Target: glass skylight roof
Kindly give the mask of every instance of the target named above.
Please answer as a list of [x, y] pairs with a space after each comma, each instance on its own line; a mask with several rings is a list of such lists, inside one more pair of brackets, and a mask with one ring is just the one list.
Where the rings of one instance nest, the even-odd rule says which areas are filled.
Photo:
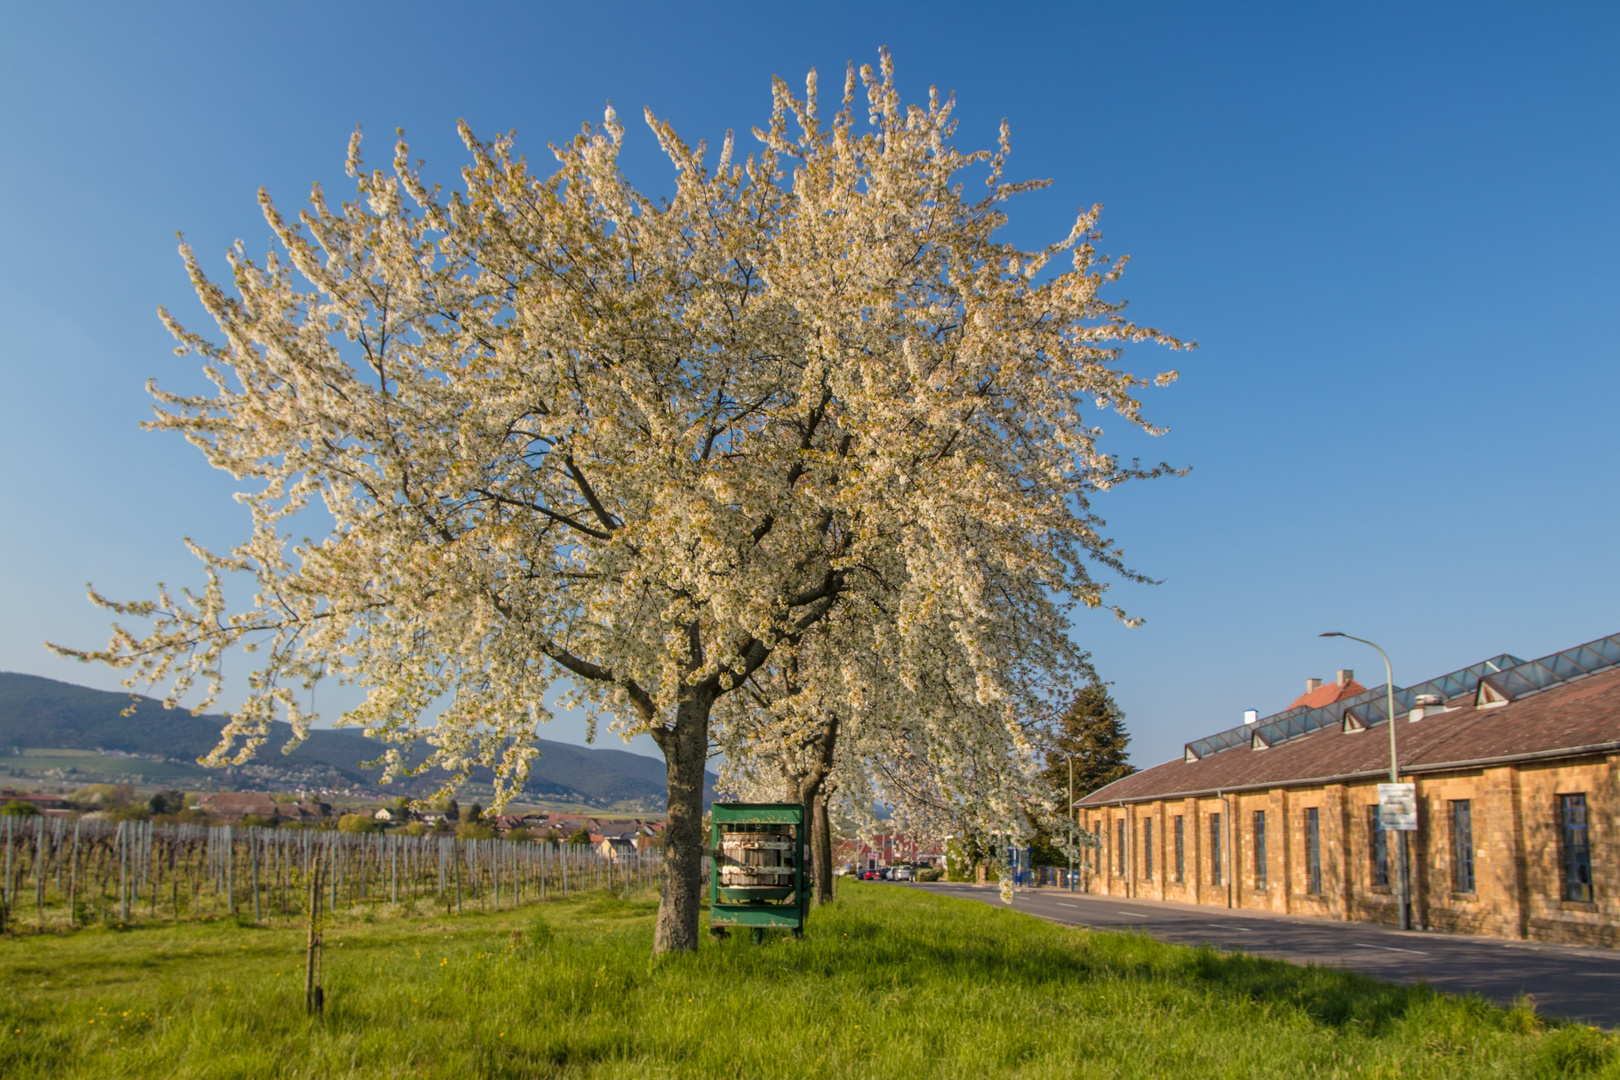
[[1510, 668], [1487, 676], [1479, 690], [1478, 704], [1503, 703], [1515, 700], [1543, 690], [1620, 664], [1620, 634], [1615, 634], [1530, 662], [1522, 662]]
[[[1510, 654], [1502, 654], [1448, 674], [1394, 692], [1396, 716], [1408, 714], [1419, 696], [1433, 694], [1447, 700], [1479, 691], [1483, 681], [1493, 687], [1503, 679], [1501, 694], [1512, 694], [1510, 687], [1533, 685], [1535, 679], [1549, 679], [1535, 690], [1576, 676], [1550, 677], [1556, 670], [1589, 674], [1600, 660], [1604, 667], [1620, 664], [1620, 634], [1537, 661], [1526, 662]], [[1185, 759], [1191, 761], [1237, 747], [1266, 748], [1325, 728], [1343, 724], [1348, 715], [1362, 727], [1373, 727], [1387, 721], [1387, 692], [1382, 686], [1314, 709], [1299, 705], [1262, 719], [1252, 725], [1241, 725], [1185, 745]], [[1522, 675], [1513, 674], [1527, 669], [1535, 671]], [[1511, 695], [1496, 700], [1512, 700]], [[1512, 696], [1524, 696], [1522, 690]]]

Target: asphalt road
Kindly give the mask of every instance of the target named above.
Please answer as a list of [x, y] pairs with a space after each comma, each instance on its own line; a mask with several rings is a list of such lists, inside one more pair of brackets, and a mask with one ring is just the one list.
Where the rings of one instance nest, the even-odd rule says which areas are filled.
[[[1613, 1028], [1620, 1027], [1620, 952], [1458, 935], [1398, 931], [1368, 924], [1286, 916], [1041, 889], [1019, 892], [1014, 909], [1060, 923], [1103, 929], [1144, 932], [1166, 942], [1209, 945], [1301, 963], [1339, 966], [1399, 984], [1422, 980], [1437, 989], [1459, 994], [1474, 993], [1506, 1006], [1521, 992], [1531, 995], [1539, 1012]], [[913, 887], [1001, 906], [997, 888], [959, 884], [931, 883]]]

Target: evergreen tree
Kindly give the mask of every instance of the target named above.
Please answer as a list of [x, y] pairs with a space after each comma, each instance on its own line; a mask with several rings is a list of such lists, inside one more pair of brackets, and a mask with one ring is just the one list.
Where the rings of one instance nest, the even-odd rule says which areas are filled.
[[1123, 724], [1125, 715], [1111, 697], [1104, 684], [1097, 682], [1083, 688], [1055, 722], [1046, 756], [1047, 766], [1044, 773], [1050, 790], [1060, 805], [1066, 805], [1069, 795], [1069, 755], [1073, 758], [1073, 797], [1077, 800], [1135, 771], [1128, 761], [1129, 736]]
[[[1068, 807], [1070, 792], [1070, 755], [1073, 762], [1073, 798], [1077, 800], [1136, 770], [1127, 762], [1129, 737], [1123, 725], [1124, 715], [1103, 684], [1098, 681], [1082, 689], [1053, 724], [1046, 752], [1046, 766], [1043, 775], [1054, 802], [1061, 808]], [[1031, 842], [1031, 864], [1038, 866], [1066, 866], [1067, 854], [1045, 827], [1039, 827]], [[1073, 819], [1073, 809], [1065, 809], [1062, 816]]]
[[445, 820], [453, 822], [458, 821], [460, 816], [459, 805], [456, 799], [452, 798], [446, 802], [444, 813]]

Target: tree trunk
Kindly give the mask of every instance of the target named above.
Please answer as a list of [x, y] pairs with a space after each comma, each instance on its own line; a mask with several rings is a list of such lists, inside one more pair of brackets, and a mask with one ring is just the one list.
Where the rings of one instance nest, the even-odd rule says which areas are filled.
[[816, 899], [818, 905], [829, 903], [834, 899], [835, 873], [833, 863], [829, 808], [829, 794], [824, 783], [820, 785], [810, 809], [812, 816], [811, 837]]
[[708, 750], [708, 725], [713, 696], [701, 690], [678, 702], [675, 726], [652, 733], [666, 759], [668, 787], [664, 885], [656, 921], [654, 954], [696, 951], [698, 945], [704, 839], [702, 832], [704, 776]]
[[799, 786], [800, 801], [810, 819], [812, 860], [817, 905], [829, 903], [834, 899], [834, 874], [830, 825], [828, 780], [833, 767], [840, 724], [837, 714], [828, 714], [814, 745], [815, 757]]

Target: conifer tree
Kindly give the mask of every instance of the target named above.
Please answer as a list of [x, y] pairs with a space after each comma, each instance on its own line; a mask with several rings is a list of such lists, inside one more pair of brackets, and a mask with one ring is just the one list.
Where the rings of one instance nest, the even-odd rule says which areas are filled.
[[1068, 754], [1073, 756], [1073, 798], [1078, 799], [1136, 771], [1128, 762], [1128, 745], [1130, 737], [1123, 724], [1125, 716], [1101, 682], [1095, 682], [1081, 689], [1054, 723], [1052, 737], [1047, 753], [1046, 779], [1058, 805], [1066, 805], [1069, 795], [1069, 775]]

